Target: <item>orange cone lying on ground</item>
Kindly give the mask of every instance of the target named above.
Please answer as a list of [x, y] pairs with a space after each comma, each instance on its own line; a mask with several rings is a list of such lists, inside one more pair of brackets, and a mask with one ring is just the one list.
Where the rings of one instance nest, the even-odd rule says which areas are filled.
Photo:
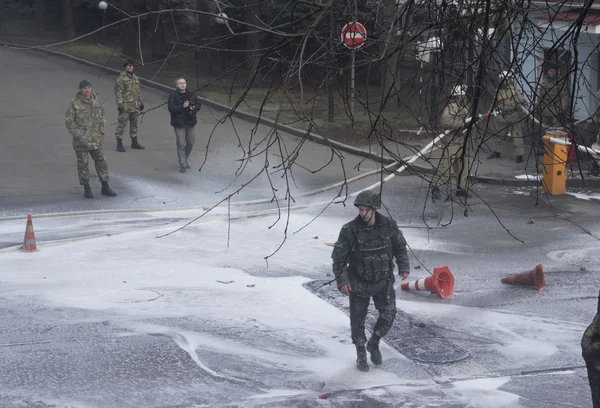
[[33, 252], [37, 251], [37, 249], [34, 231], [33, 228], [32, 217], [30, 213], [27, 218], [27, 222], [24, 240], [24, 243], [22, 249], [25, 252]]
[[454, 277], [447, 266], [435, 268], [432, 276], [412, 282], [404, 283], [401, 286], [402, 290], [426, 290], [436, 294], [441, 298], [447, 298], [453, 294], [454, 284]]
[[528, 286], [534, 286], [538, 291], [545, 287], [545, 280], [544, 276], [543, 267], [540, 263], [531, 271], [509, 276], [501, 279], [501, 283], [508, 284]]

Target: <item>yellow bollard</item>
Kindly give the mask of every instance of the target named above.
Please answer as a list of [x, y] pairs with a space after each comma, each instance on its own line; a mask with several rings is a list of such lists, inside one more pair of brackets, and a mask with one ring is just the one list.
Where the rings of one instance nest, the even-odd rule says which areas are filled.
[[544, 152], [542, 178], [543, 191], [548, 194], [553, 195], [561, 195], [565, 193], [566, 189], [566, 165], [568, 157], [567, 151], [568, 146], [557, 144], [550, 142], [550, 138], [565, 138], [567, 141], [567, 134], [564, 132], [553, 132], [553, 134], [547, 134], [543, 136], [544, 146]]

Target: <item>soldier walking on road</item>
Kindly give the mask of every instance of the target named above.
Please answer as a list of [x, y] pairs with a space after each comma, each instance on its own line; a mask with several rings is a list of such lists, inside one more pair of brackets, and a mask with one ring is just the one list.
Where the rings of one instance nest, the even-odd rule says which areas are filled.
[[97, 95], [93, 93], [91, 83], [83, 79], [79, 84], [79, 91], [68, 106], [66, 113], [66, 126], [73, 138], [73, 147], [76, 153], [79, 182], [84, 186], [84, 197], [89, 198], [94, 198], [89, 183], [89, 175], [88, 154], [94, 161], [97, 174], [102, 184], [101, 194], [113, 197], [117, 194], [108, 186], [108, 168], [103, 152], [103, 148], [105, 128], [105, 115], [104, 108]]
[[138, 129], [138, 121], [140, 114], [144, 109], [144, 104], [142, 100], [139, 80], [133, 72], [134, 68], [133, 64], [125, 61], [124, 65], [125, 71], [120, 74], [115, 85], [115, 94], [118, 111], [118, 123], [116, 131], [117, 149], [120, 152], [125, 152], [122, 139], [127, 123], [129, 123], [129, 129], [131, 140], [131, 149], [144, 149], [145, 147], [138, 143], [137, 135]]
[[508, 71], [503, 71], [499, 76], [501, 81], [501, 85], [497, 94], [496, 105], [500, 114], [496, 116], [496, 127], [497, 133], [494, 135], [498, 138], [493, 151], [487, 158], [489, 159], [500, 158], [504, 147], [505, 140], [510, 136], [514, 145], [514, 154], [516, 157], [516, 163], [520, 163], [523, 161], [524, 149], [523, 138], [521, 126], [521, 122], [524, 116], [521, 108], [525, 102], [523, 94], [515, 87], [512, 73]]
[[[382, 364], [382, 357], [379, 348], [380, 339], [388, 333], [395, 319], [396, 311], [393, 258], [395, 258], [402, 281], [408, 277], [410, 269], [405, 240], [395, 221], [375, 211], [380, 207], [380, 195], [367, 189], [357, 195], [354, 204], [359, 210], [359, 215], [353, 220], [342, 227], [332, 254], [334, 275], [340, 292], [349, 297], [351, 336], [357, 352], [356, 364], [359, 371], [369, 371], [369, 366], [366, 357], [366, 351], [369, 351], [372, 363], [376, 365]], [[365, 321], [371, 297], [379, 315], [368, 342], [365, 335]]]
[[197, 113], [201, 107], [200, 100], [194, 92], [186, 92], [186, 80], [181, 78], [176, 81], [176, 89], [169, 94], [168, 107], [171, 117], [171, 124], [174, 128], [176, 139], [177, 151], [180, 168], [180, 173], [185, 173], [190, 167], [188, 163], [188, 159], [195, 142], [195, 126], [197, 123]]
[[440, 187], [445, 186], [452, 190], [450, 176], [453, 169], [457, 177], [457, 185], [456, 196], [470, 197], [468, 190], [468, 172], [469, 174], [467, 155], [465, 151], [463, 155], [463, 146], [464, 142], [463, 131], [466, 119], [470, 116], [470, 111], [467, 105], [465, 86], [454, 86], [451, 96], [450, 102], [443, 111], [442, 118], [442, 124], [443, 128], [451, 132], [447, 135], [449, 139], [445, 144], [440, 162], [433, 180], [432, 197], [433, 200], [441, 199]]

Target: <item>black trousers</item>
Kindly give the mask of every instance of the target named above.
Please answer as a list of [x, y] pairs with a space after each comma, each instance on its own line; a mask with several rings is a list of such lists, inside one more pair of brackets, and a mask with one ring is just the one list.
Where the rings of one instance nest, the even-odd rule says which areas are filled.
[[353, 343], [357, 346], [364, 346], [367, 342], [365, 334], [365, 322], [371, 298], [373, 298], [374, 305], [379, 314], [378, 318], [373, 328], [372, 332], [380, 337], [384, 337], [388, 332], [392, 326], [396, 316], [396, 300], [394, 287], [391, 280], [384, 289], [370, 296], [361, 296], [351, 293], [349, 298], [351, 333]]

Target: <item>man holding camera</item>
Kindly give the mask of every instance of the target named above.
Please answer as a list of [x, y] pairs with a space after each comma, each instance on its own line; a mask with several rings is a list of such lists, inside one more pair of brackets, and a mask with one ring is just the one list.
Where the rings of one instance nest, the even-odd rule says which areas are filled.
[[169, 94], [168, 107], [171, 117], [171, 124], [174, 128], [176, 139], [177, 151], [180, 168], [180, 173], [185, 173], [190, 167], [187, 161], [195, 142], [195, 126], [197, 123], [197, 113], [201, 107], [200, 100], [195, 93], [186, 91], [186, 82], [184, 78], [179, 78], [176, 82], [176, 89]]

